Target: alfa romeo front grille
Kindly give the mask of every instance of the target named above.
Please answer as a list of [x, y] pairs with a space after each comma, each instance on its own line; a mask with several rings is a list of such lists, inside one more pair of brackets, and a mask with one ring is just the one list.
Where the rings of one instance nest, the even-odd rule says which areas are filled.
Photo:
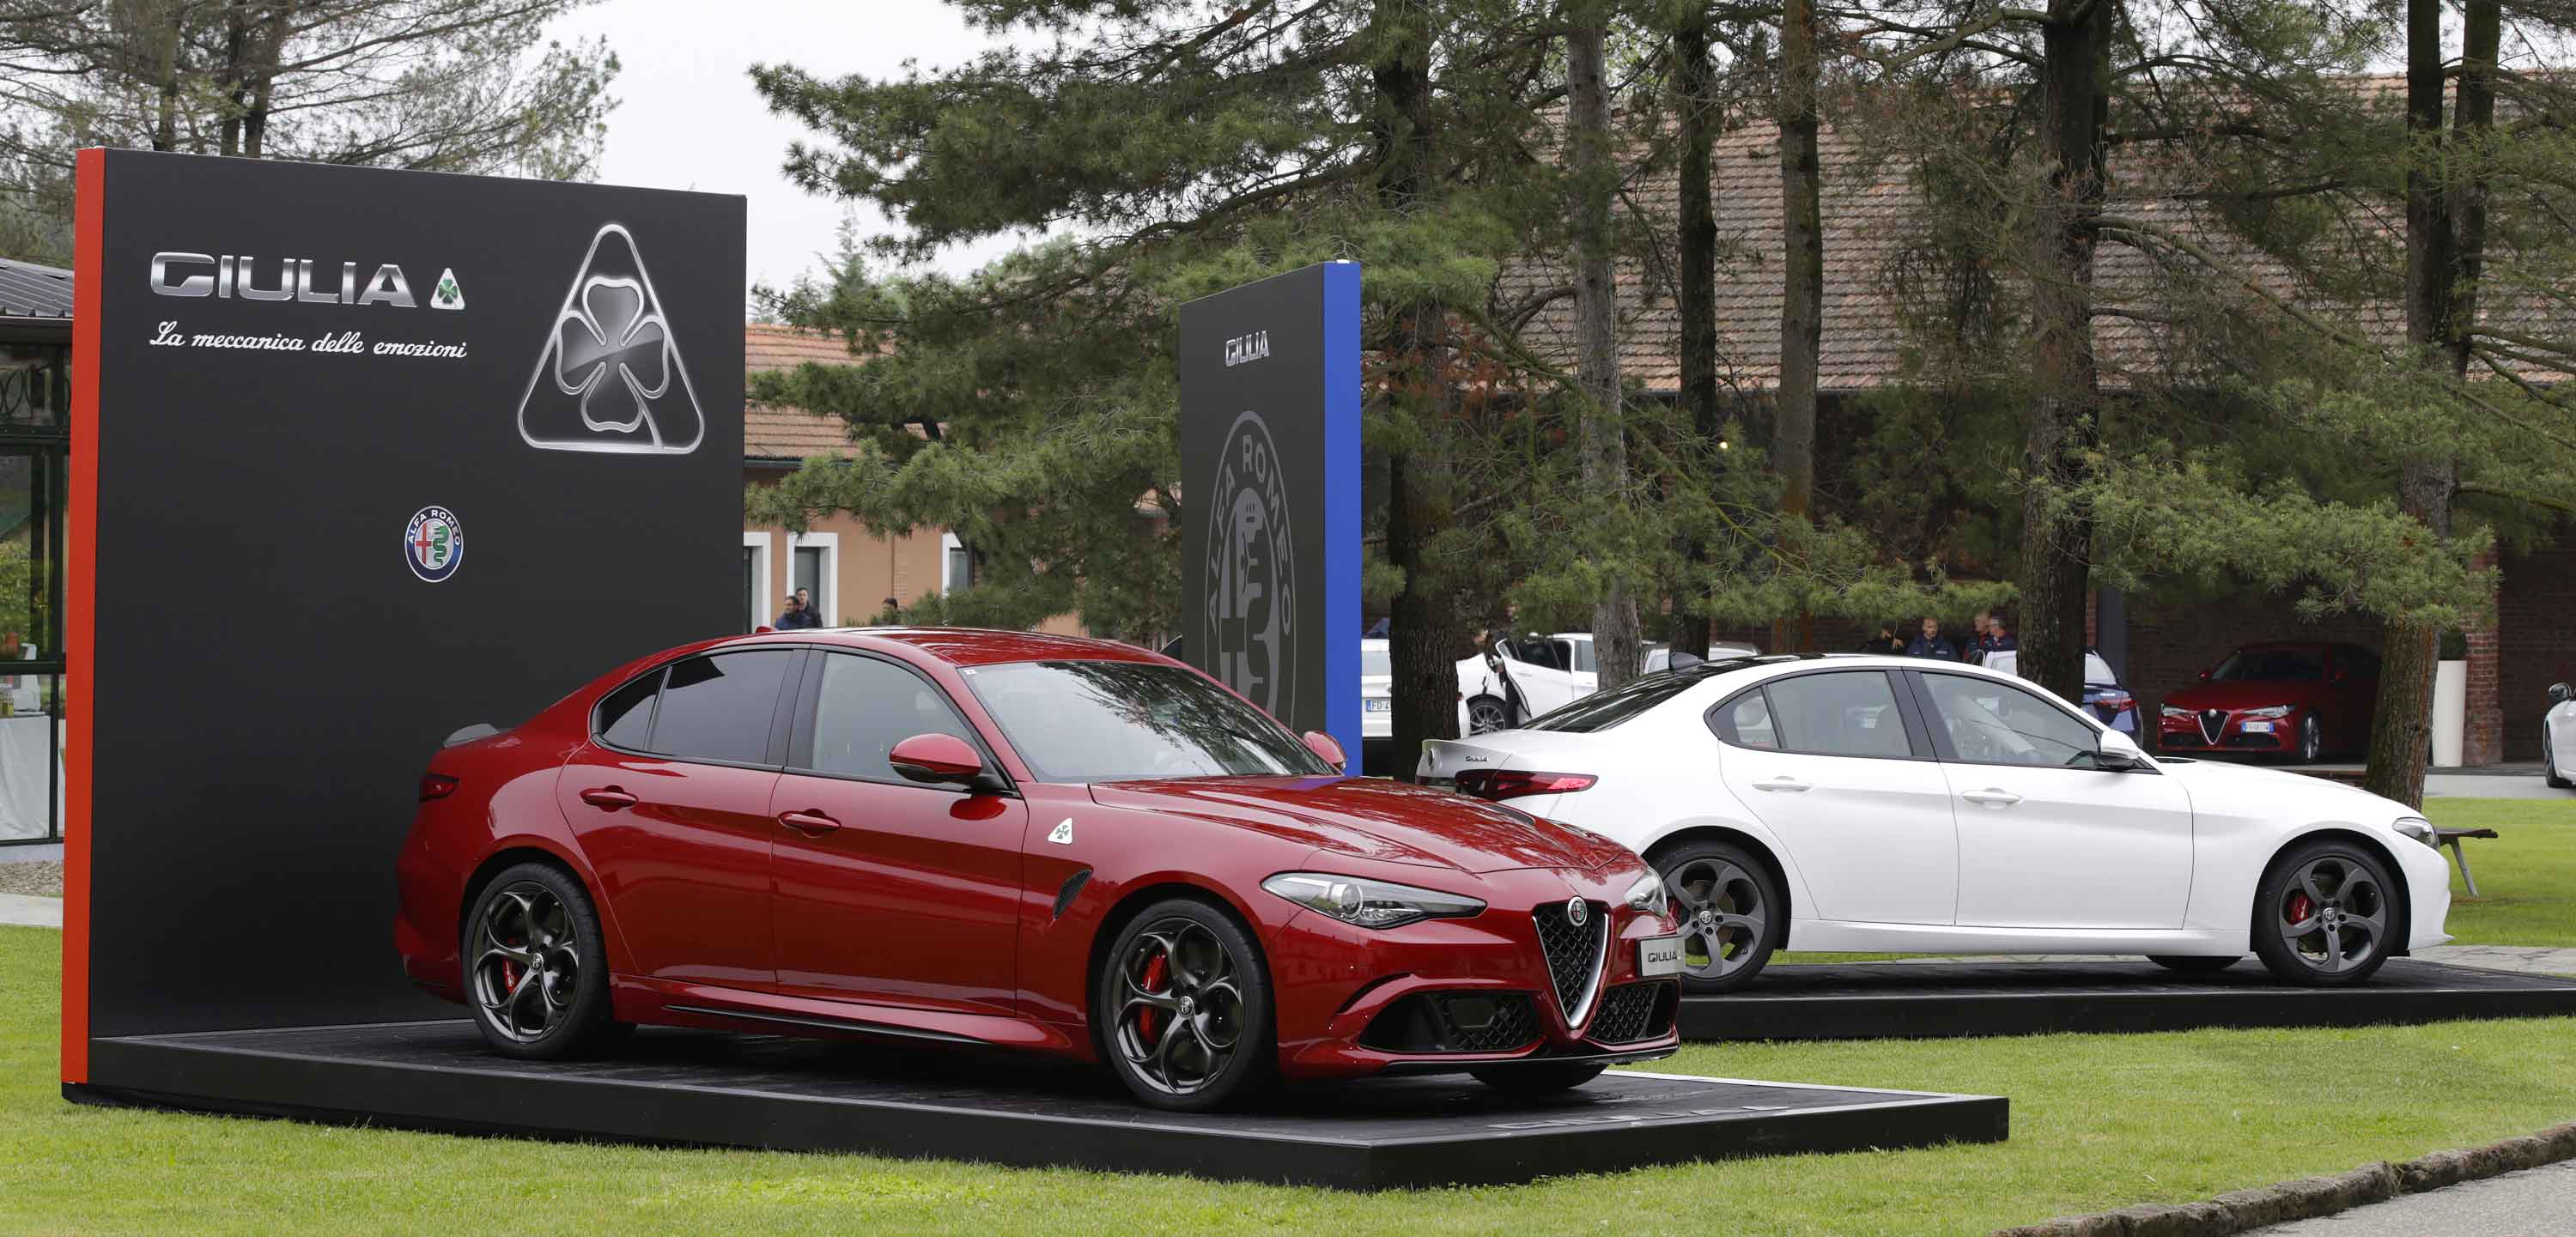
[[2218, 746], [2229, 714], [2224, 710], [2212, 708], [2203, 710], [2199, 716], [2200, 729], [2206, 746]]
[[1605, 1044], [1627, 1044], [1657, 1038], [1666, 1033], [1672, 1024], [1678, 987], [1669, 981], [1651, 981], [1618, 986], [1608, 990], [1590, 1028], [1590, 1038]]
[[1606, 907], [1587, 903], [1583, 924], [1574, 924], [1564, 903], [1551, 903], [1534, 908], [1532, 915], [1560, 1008], [1569, 1026], [1580, 1026], [1588, 1013], [1601, 978], [1610, 916]]

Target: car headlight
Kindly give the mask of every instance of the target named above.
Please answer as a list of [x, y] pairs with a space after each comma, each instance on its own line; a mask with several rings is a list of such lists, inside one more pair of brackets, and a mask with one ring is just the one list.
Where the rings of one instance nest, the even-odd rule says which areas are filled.
[[2416, 817], [2403, 817], [2394, 822], [2393, 829], [2427, 846], [2439, 850], [2438, 834], [2428, 820]]
[[2291, 706], [2282, 705], [2257, 708], [2243, 711], [2241, 716], [2249, 718], [2280, 718], [2289, 714], [2292, 710]]
[[1642, 874], [1624, 894], [1624, 901], [1632, 908], [1645, 913], [1662, 914], [1667, 908], [1667, 902], [1660, 876], [1651, 870]]
[[2193, 710], [2168, 705], [2161, 707], [2160, 712], [2161, 716], [2167, 718], [2190, 718]]
[[1263, 881], [1264, 890], [1339, 920], [1359, 926], [1384, 929], [1429, 918], [1473, 916], [1485, 909], [1485, 902], [1475, 898], [1380, 881], [1315, 873], [1282, 873]]

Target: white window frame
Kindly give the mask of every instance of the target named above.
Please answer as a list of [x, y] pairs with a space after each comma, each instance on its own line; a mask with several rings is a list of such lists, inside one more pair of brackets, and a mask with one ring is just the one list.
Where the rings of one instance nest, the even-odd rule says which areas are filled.
[[964, 542], [953, 532], [943, 532], [940, 555], [940, 591], [944, 596], [958, 586], [953, 577], [953, 554], [965, 551]]
[[837, 532], [808, 532], [803, 534], [789, 533], [787, 538], [788, 550], [786, 558], [788, 588], [780, 590], [781, 598], [794, 587], [794, 556], [797, 549], [816, 546], [822, 550], [822, 567], [817, 584], [815, 607], [822, 617], [821, 626], [835, 627], [841, 624], [841, 612], [838, 606], [837, 590], [839, 581], [839, 541]]
[[753, 561], [752, 596], [756, 610], [747, 616], [751, 625], [746, 631], [773, 625], [781, 594], [772, 590], [772, 534], [767, 531], [743, 530], [743, 548], [760, 551]]

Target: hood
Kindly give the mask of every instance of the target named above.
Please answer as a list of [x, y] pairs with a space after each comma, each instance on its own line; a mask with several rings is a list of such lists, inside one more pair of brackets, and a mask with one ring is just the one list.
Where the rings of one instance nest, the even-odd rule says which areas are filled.
[[2328, 685], [2320, 681], [2203, 681], [2168, 695], [2164, 702], [2168, 706], [2195, 710], [2214, 708], [2237, 710], [2278, 705], [2312, 705], [2321, 700]]
[[1520, 868], [1569, 868], [1589, 871], [1629, 857], [1627, 849], [1609, 840], [1484, 801], [1383, 779], [1339, 777], [1247, 777], [1178, 779], [1095, 784], [1090, 796], [1105, 807], [1160, 812], [1248, 829], [1335, 852], [1383, 862], [1442, 867], [1478, 874]]
[[2403, 817], [2418, 817], [2422, 814], [2398, 802], [2331, 779], [2242, 763], [2200, 759], [2158, 760], [2165, 774], [2178, 778], [2194, 798], [2197, 811], [2221, 809], [2261, 815], [2270, 814], [2266, 804], [2297, 804], [2299, 813], [2312, 818], [2336, 818], [2362, 825], [2388, 825]]

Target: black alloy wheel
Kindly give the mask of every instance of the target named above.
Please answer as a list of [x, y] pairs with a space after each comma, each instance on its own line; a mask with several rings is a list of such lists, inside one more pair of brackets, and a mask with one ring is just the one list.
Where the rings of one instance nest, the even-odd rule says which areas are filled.
[[2195, 974], [2220, 972], [2227, 969], [2241, 960], [2242, 955], [2207, 956], [2149, 956], [2150, 961], [2162, 968], [2180, 973]]
[[1179, 1111], [1209, 1111], [1250, 1095], [1270, 1080], [1277, 1067], [1270, 981], [1253, 939], [1228, 914], [1195, 899], [1170, 899], [1147, 908], [1124, 927], [1110, 950], [1093, 1006], [1104, 1056], [1129, 1091], [1150, 1106]]
[[1468, 1072], [1478, 1081], [1513, 1096], [1533, 1096], [1551, 1094], [1575, 1088], [1591, 1081], [1606, 1070], [1606, 1064], [1574, 1062], [1541, 1062], [1475, 1069]]
[[1489, 695], [1479, 695], [1467, 701], [1468, 735], [1479, 735], [1510, 729], [1508, 706], [1501, 698]]
[[493, 1048], [509, 1056], [531, 1059], [562, 1059], [601, 1045], [614, 1031], [601, 931], [592, 902], [578, 881], [552, 865], [525, 862], [498, 873], [475, 898], [460, 937], [468, 1003], [478, 1030]]
[[2255, 952], [2279, 980], [2307, 986], [2344, 986], [2364, 981], [2377, 971], [2389, 955], [2402, 928], [2390, 877], [2381, 861], [2353, 842], [2327, 838], [2296, 849], [2269, 871], [2258, 888], [2252, 935]]
[[2300, 763], [2315, 763], [2321, 758], [2323, 751], [2321, 724], [2317, 716], [2311, 713], [2302, 721], [2299, 732], [2297, 758]]
[[1680, 925], [1683, 956], [1682, 984], [1688, 993], [1731, 992], [1746, 985], [1760, 972], [1783, 939], [1787, 928], [1778, 875], [1763, 861], [1742, 846], [1719, 840], [1693, 840], [1659, 852], [1651, 862], [1663, 879], [1670, 913]]

